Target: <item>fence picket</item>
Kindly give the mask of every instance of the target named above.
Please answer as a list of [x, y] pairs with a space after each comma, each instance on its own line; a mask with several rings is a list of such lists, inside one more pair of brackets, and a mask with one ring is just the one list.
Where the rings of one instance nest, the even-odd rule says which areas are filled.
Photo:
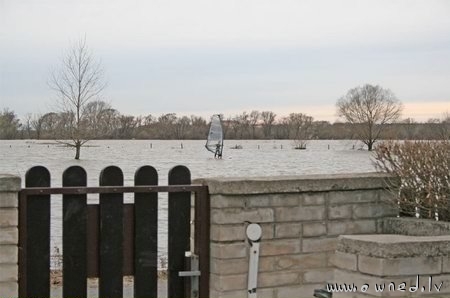
[[[135, 253], [134, 295], [136, 298], [141, 297], [157, 297], [157, 276], [158, 254], [157, 230], [158, 220], [158, 193], [135, 193], [135, 229], [134, 233]], [[135, 172], [135, 185], [158, 185], [158, 175], [156, 169], [150, 166], [142, 166]]]
[[[100, 196], [100, 268], [99, 291], [99, 297], [122, 297], [123, 293], [123, 201], [123, 193], [102, 193]], [[103, 169], [100, 174], [100, 186], [123, 186], [123, 174], [121, 169], [115, 166], [110, 166]]]
[[[63, 297], [78, 297], [82, 298], [87, 297], [87, 204], [87, 194], [65, 194], [63, 197]], [[73, 166], [66, 169], [63, 173], [63, 178], [62, 183], [63, 187], [87, 186], [87, 175], [85, 170], [79, 166]]]
[[[185, 288], [185, 282], [184, 278], [178, 276], [179, 271], [185, 271], [185, 252], [190, 250], [190, 202], [191, 192], [169, 193], [168, 228], [168, 298], [177, 298], [186, 297]], [[169, 185], [186, 185], [191, 183], [191, 177], [189, 169], [184, 166], [176, 166], [169, 171]]]
[[[27, 286], [21, 287], [25, 289], [26, 293], [21, 293], [21, 297], [50, 297], [50, 195], [30, 195], [24, 199], [25, 217], [25, 225], [24, 242], [22, 248], [25, 248], [25, 272], [22, 272], [26, 275], [24, 281]], [[50, 187], [50, 173], [44, 166], [36, 166], [29, 169], [25, 176], [25, 183], [26, 187]]]

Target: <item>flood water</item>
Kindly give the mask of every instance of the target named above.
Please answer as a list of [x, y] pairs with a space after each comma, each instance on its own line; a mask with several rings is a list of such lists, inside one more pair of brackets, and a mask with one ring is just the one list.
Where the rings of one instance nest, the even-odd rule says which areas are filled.
[[[356, 141], [333, 141], [329, 140], [309, 141], [306, 150], [294, 150], [294, 143], [290, 140], [225, 140], [223, 159], [217, 160], [204, 147], [205, 141], [181, 140], [162, 141], [158, 140], [105, 140], [88, 142], [81, 150], [81, 159], [77, 161], [73, 159], [75, 153], [73, 149], [48, 141], [1, 140], [0, 145], [0, 173], [14, 174], [23, 178], [27, 170], [33, 166], [42, 165], [48, 168], [52, 176], [51, 186], [61, 186], [62, 173], [68, 166], [77, 165], [84, 167], [88, 175], [88, 186], [98, 186], [98, 178], [101, 170], [107, 166], [114, 165], [119, 166], [124, 172], [124, 185], [133, 185], [134, 172], [142, 165], [152, 165], [158, 172], [160, 185], [167, 185], [168, 170], [177, 165], [185, 165], [190, 169], [192, 178], [259, 176], [321, 174], [368, 172], [374, 171], [371, 153], [359, 149], [362, 145]], [[52, 199], [51, 247], [58, 247], [61, 251], [61, 220], [62, 206], [60, 198], [56, 197]], [[161, 194], [159, 201], [159, 255], [164, 258], [167, 246], [167, 197]], [[99, 198], [92, 196], [89, 201], [93, 202]], [[230, 149], [237, 146], [243, 149]], [[127, 196], [125, 200], [133, 200]]]

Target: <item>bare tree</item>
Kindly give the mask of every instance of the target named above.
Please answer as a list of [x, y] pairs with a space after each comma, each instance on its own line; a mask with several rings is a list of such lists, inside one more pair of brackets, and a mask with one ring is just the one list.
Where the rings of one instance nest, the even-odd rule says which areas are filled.
[[276, 115], [274, 112], [268, 111], [263, 111], [262, 113], [261, 111], [262, 124], [264, 136], [266, 138], [270, 138], [272, 133], [272, 128], [275, 121]]
[[199, 116], [192, 115], [190, 116], [191, 130], [191, 138], [198, 139], [204, 139], [208, 134], [208, 129], [209, 127], [205, 119]]
[[293, 130], [290, 130], [294, 133], [293, 138], [295, 142], [295, 149], [306, 149], [307, 140], [311, 139], [311, 132], [313, 117], [307, 115], [302, 113], [291, 113], [289, 116], [289, 124]]
[[150, 114], [148, 114], [148, 115], [144, 117], [143, 124], [145, 126], [149, 126], [156, 122], [156, 120], [154, 116]]
[[41, 138], [42, 126], [43, 122], [42, 115], [38, 114], [35, 114], [32, 119], [31, 121], [31, 125], [35, 132], [36, 138], [37, 139], [39, 140]]
[[[229, 115], [226, 119], [225, 116], [222, 114], [220, 114], [221, 120], [222, 118], [223, 134], [224, 138], [233, 138], [234, 136], [233, 124], [234, 122], [233, 118], [230, 116]], [[209, 127], [210, 122], [207, 123], [208, 127]], [[208, 130], [207, 131], [208, 133]]]
[[92, 132], [89, 126], [89, 121], [85, 121], [85, 108], [89, 101], [98, 98], [106, 85], [103, 79], [103, 70], [101, 64], [95, 60], [92, 53], [87, 46], [84, 38], [75, 43], [73, 46], [62, 60], [60, 68], [52, 74], [49, 84], [52, 89], [56, 91], [59, 99], [60, 108], [63, 113], [69, 115], [73, 115], [71, 123], [69, 124], [70, 130], [69, 132], [70, 140], [61, 142], [76, 149], [75, 159], [80, 159], [80, 150], [83, 145], [92, 138]]
[[39, 121], [40, 125], [41, 137], [43, 137], [49, 139], [53, 139], [57, 138], [58, 134], [57, 130], [59, 118], [58, 114], [54, 112], [50, 112], [41, 116], [38, 121]]
[[118, 111], [112, 108], [108, 109], [106, 109], [102, 111], [100, 119], [101, 135], [111, 137], [109, 138], [114, 138], [116, 133], [120, 128], [121, 127], [120, 120], [121, 115]]
[[33, 138], [32, 137], [32, 114], [30, 113], [25, 114], [24, 123], [22, 127], [23, 131], [26, 132], [26, 137], [29, 139]]
[[[227, 133], [228, 138], [233, 138], [237, 139], [238, 137], [238, 133], [240, 129], [240, 125], [239, 118], [238, 116], [234, 116], [229, 118], [225, 122], [225, 129]], [[230, 131], [230, 133], [227, 132]]]
[[134, 116], [120, 115], [118, 118], [119, 127], [115, 130], [116, 136], [120, 139], [129, 139], [133, 137], [133, 132], [137, 125], [137, 124], [136, 120]]
[[447, 111], [443, 113], [442, 117], [439, 122], [440, 122], [440, 124], [438, 128], [438, 132], [439, 139], [444, 140], [450, 140], [450, 113]]
[[190, 118], [186, 116], [182, 116], [182, 117], [177, 118], [175, 122], [175, 137], [180, 140], [186, 138], [186, 136], [188, 129], [191, 124], [191, 120]]
[[289, 139], [291, 132], [291, 127], [289, 117], [286, 117], [286, 116], [279, 119], [277, 126], [276, 125], [277, 131], [277, 138], [284, 139]]
[[158, 117], [158, 131], [159, 135], [158, 137], [162, 139], [168, 139], [175, 138], [176, 132], [176, 124], [177, 118], [176, 113], [168, 113], [162, 115]]
[[250, 128], [250, 115], [245, 111], [235, 117], [239, 125], [240, 133], [240, 139], [243, 139], [245, 135], [249, 136], [248, 135]]
[[356, 135], [363, 143], [367, 145], [369, 151], [372, 151], [373, 145], [378, 139], [386, 124], [394, 122], [400, 117], [402, 109], [402, 105], [390, 89], [384, 89], [379, 86], [374, 86], [367, 84], [366, 85], [349, 90], [346, 95], [340, 98], [337, 102], [338, 115], [353, 125]]
[[260, 119], [261, 115], [259, 111], [255, 110], [253, 110], [249, 115], [249, 124], [251, 128], [251, 134], [252, 139], [255, 139], [256, 133], [256, 128]]
[[100, 100], [95, 100], [87, 103], [83, 109], [83, 114], [85, 118], [84, 120], [87, 127], [89, 127], [90, 137], [91, 138], [101, 137], [105, 137], [105, 133], [106, 129], [103, 126], [104, 122], [102, 118], [105, 116], [105, 111], [109, 110], [112, 108], [110, 104]]

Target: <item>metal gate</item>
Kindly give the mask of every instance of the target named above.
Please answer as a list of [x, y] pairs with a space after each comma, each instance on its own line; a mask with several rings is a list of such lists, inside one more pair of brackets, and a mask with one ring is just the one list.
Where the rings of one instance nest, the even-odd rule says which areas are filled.
[[[98, 297], [123, 297], [123, 276], [133, 275], [134, 279], [134, 297], [158, 297], [157, 288], [157, 277], [158, 192], [168, 192], [168, 285], [167, 294], [169, 298], [190, 297], [209, 297], [209, 242], [210, 218], [208, 190], [206, 186], [191, 184], [190, 170], [183, 166], [176, 166], [168, 172], [168, 186], [158, 186], [158, 173], [152, 166], [141, 166], [135, 173], [134, 186], [124, 186], [124, 177], [121, 169], [115, 166], [106, 167], [100, 174], [99, 187], [87, 187], [87, 174], [81, 166], [71, 166], [64, 171], [62, 179], [62, 187], [50, 187], [50, 173], [44, 166], [32, 167], [26, 174], [25, 187], [20, 193], [19, 237], [20, 241], [19, 260], [19, 297], [50, 297], [50, 200], [55, 199], [51, 195], [62, 194], [63, 255], [62, 260], [63, 297], [87, 297], [87, 278], [98, 277]], [[194, 246], [191, 253], [191, 193], [195, 194], [193, 226]], [[99, 194], [99, 204], [88, 204], [87, 195], [93, 193]], [[124, 204], [124, 193], [134, 193], [134, 204]]]

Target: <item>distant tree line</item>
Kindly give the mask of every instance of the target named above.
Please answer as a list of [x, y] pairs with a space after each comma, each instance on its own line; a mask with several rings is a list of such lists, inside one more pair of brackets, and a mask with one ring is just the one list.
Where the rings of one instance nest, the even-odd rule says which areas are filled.
[[[205, 139], [208, 133], [209, 120], [199, 116], [178, 116], [174, 113], [168, 113], [157, 116], [153, 115], [135, 116], [122, 114], [105, 101], [90, 101], [83, 110], [83, 122], [79, 125], [86, 131], [90, 139]], [[232, 116], [222, 115], [225, 138], [230, 139], [291, 139], [300, 142], [313, 139], [357, 139], [355, 127], [362, 124], [321, 121], [314, 121], [313, 117], [302, 113], [292, 113], [286, 116], [279, 116], [270, 111], [255, 111], [245, 112]], [[43, 114], [28, 114], [21, 121], [13, 110], [6, 108], [0, 112], [0, 139], [29, 139], [62, 140], [71, 138], [71, 125], [74, 115], [69, 112], [50, 112]], [[409, 118], [389, 124], [384, 125], [380, 139], [419, 140], [450, 139], [450, 115], [446, 114], [440, 119], [431, 119], [421, 123]]]

